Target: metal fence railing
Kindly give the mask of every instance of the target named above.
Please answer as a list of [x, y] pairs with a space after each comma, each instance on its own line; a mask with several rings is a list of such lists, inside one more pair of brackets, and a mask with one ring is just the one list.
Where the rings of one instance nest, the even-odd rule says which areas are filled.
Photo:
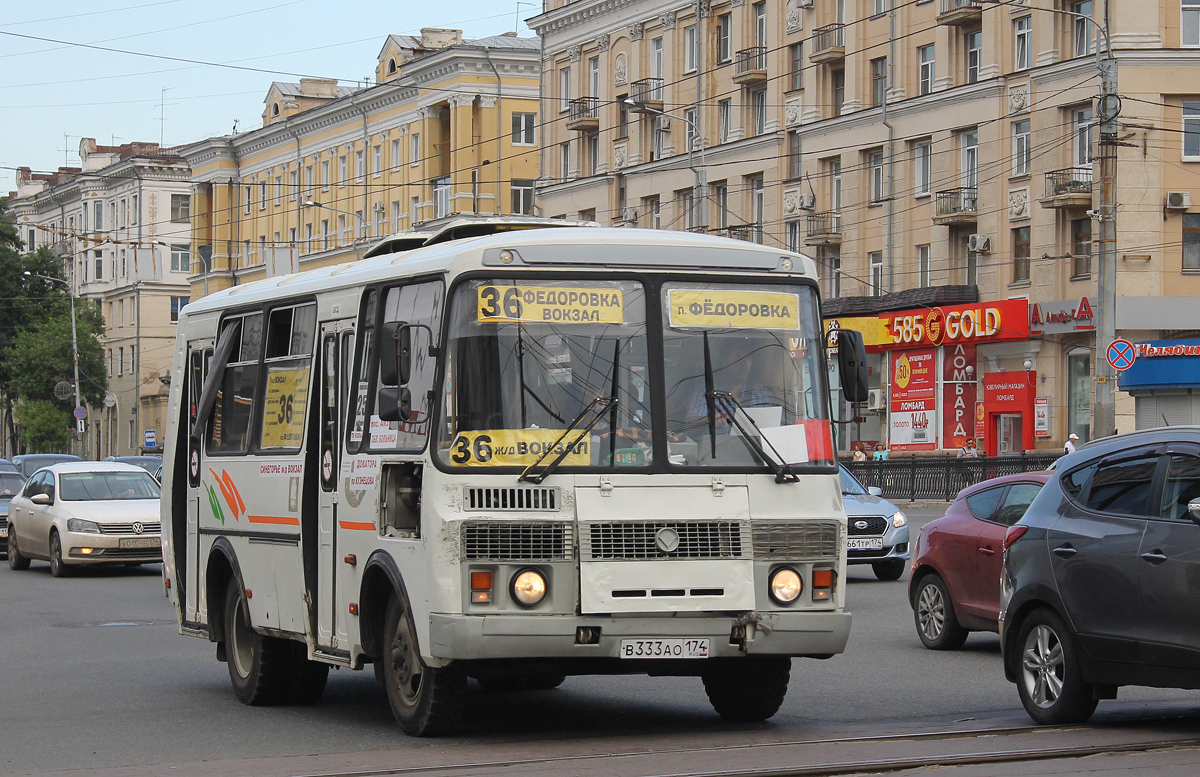
[[1059, 457], [1059, 453], [1049, 454], [1028, 454], [1004, 456], [982, 456], [974, 458], [956, 458], [953, 454], [942, 457], [907, 457], [876, 461], [854, 462], [845, 460], [844, 466], [866, 486], [882, 488], [884, 498], [904, 501], [925, 500], [952, 501], [961, 489], [982, 481], [1006, 475], [1045, 470]]

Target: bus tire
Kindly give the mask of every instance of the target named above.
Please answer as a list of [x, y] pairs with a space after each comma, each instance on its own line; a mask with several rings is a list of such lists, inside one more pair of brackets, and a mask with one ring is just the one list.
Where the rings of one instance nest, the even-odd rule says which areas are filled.
[[277, 703], [282, 695], [283, 685], [292, 662], [292, 649], [287, 640], [263, 636], [253, 629], [250, 620], [247, 600], [236, 578], [227, 587], [225, 603], [227, 662], [228, 672], [236, 695], [242, 703], [252, 706], [264, 706]]
[[455, 667], [437, 668], [426, 666], [421, 658], [410, 608], [401, 596], [393, 596], [386, 609], [382, 660], [384, 668], [385, 688], [393, 714], [399, 726], [407, 735], [423, 737], [442, 735], [452, 730], [459, 720], [465, 703], [466, 675]]
[[290, 642], [294, 653], [291, 676], [288, 678], [285, 701], [290, 704], [303, 705], [315, 704], [322, 696], [328, 680], [329, 664], [307, 659], [307, 646], [300, 642]]
[[715, 711], [724, 719], [732, 721], [750, 721], [755, 722], [767, 720], [777, 712], [785, 697], [790, 677], [791, 658], [771, 656], [767, 657], [752, 657], [721, 661], [702, 675], [705, 691]]

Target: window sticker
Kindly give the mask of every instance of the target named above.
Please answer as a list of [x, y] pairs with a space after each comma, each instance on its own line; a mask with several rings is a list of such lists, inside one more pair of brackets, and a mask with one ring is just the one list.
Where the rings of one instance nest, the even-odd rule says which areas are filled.
[[739, 291], [715, 289], [669, 289], [669, 318], [671, 328], [721, 328], [799, 330], [799, 295], [794, 293], [757, 291]]
[[587, 466], [591, 464], [590, 442], [587, 437], [575, 443], [580, 434], [580, 430], [572, 430], [562, 442], [555, 443], [564, 435], [564, 430], [546, 429], [496, 429], [498, 430], [466, 431], [458, 433], [451, 445], [450, 460], [454, 465], [476, 467], [529, 466], [545, 453], [548, 460], [553, 460], [570, 445], [570, 450], [562, 462], [562, 466]]
[[263, 448], [299, 448], [302, 442], [309, 384], [310, 367], [298, 368], [270, 367], [268, 371], [266, 394], [262, 425], [261, 443]]
[[477, 322], [482, 323], [493, 323], [624, 324], [623, 290], [616, 288], [505, 286], [483, 285], [478, 288], [477, 305]]

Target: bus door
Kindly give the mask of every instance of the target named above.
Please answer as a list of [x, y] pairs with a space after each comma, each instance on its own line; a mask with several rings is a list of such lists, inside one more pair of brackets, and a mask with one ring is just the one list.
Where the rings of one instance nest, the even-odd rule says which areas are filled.
[[353, 353], [353, 319], [321, 323], [319, 360], [320, 390], [320, 495], [319, 502], [316, 610], [317, 614], [317, 646], [336, 650], [344, 640], [345, 626], [338, 623], [338, 606], [337, 574], [342, 562], [338, 557], [337, 538], [338, 504], [338, 486], [340, 479], [341, 446], [340, 419], [345, 417], [344, 405], [346, 400], [344, 366], [346, 349]]
[[[178, 563], [184, 568], [177, 570], [176, 575], [184, 580], [184, 619], [198, 624], [200, 602], [199, 587], [200, 583], [201, 553], [199, 538], [199, 519], [202, 495], [198, 479], [190, 476], [191, 470], [199, 471], [200, 453], [197, 449], [188, 456], [195, 455], [195, 462], [188, 462], [189, 475], [186, 504], [186, 532], [184, 537], [175, 537], [175, 543], [183, 542], [181, 558]], [[188, 410], [188, 439], [190, 439], [196, 424], [200, 398], [215, 344], [211, 339], [189, 342], [184, 395]]]

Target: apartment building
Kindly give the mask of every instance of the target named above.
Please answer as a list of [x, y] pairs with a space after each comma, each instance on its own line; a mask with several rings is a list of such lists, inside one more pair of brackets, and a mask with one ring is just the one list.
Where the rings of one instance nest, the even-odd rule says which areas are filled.
[[195, 298], [242, 282], [358, 259], [379, 238], [403, 231], [419, 231], [425, 222], [457, 214], [531, 213], [538, 160], [539, 40], [506, 35], [464, 41], [459, 30], [425, 29], [420, 36], [388, 35], [377, 58], [376, 85], [355, 89], [320, 79], [273, 83], [267, 92], [262, 128], [234, 135], [209, 138], [180, 149], [193, 169], [194, 201], [192, 243], [197, 260], [190, 280]]
[[[550, 0], [530, 23], [543, 41], [543, 176], [537, 199], [543, 215], [594, 218], [608, 224], [714, 232], [810, 253], [821, 267], [826, 319], [867, 333], [875, 392], [841, 440], [887, 441], [893, 451], [951, 450], [976, 437], [991, 454], [1061, 448], [1069, 434], [1090, 437], [1096, 359], [1097, 269], [1098, 113], [1118, 111], [1115, 202], [1118, 336], [1131, 340], [1141, 360], [1119, 379], [1117, 429], [1200, 420], [1200, 370], [1199, 309], [1191, 301], [1200, 290], [1200, 191], [1200, 8], [1196, 0], [1152, 0], [1136, 3], [1057, 0], [794, 0], [607, 3], [602, 0]], [[1119, 99], [1101, 104], [1097, 52], [1108, 38], [1119, 65]]]
[[28, 251], [46, 247], [62, 260], [72, 295], [99, 301], [105, 320], [103, 344], [107, 364], [109, 392], [104, 407], [89, 407], [80, 453], [88, 458], [161, 451], [178, 312], [189, 300], [190, 169], [174, 149], [161, 148], [155, 143], [136, 142], [113, 146], [98, 145], [94, 138], [82, 138], [79, 148], [80, 166], [42, 175], [21, 167], [16, 174], [17, 190], [6, 206]]

